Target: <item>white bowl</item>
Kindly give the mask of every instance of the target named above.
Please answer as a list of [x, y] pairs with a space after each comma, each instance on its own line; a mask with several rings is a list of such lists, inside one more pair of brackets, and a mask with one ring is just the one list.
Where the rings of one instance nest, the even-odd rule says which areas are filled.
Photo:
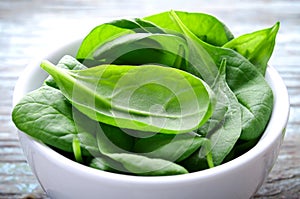
[[[249, 198], [254, 195], [263, 183], [269, 173], [277, 158], [284, 135], [289, 113], [289, 100], [287, 90], [280, 76], [273, 67], [268, 67], [266, 75], [266, 79], [274, 92], [274, 107], [270, 121], [262, 137], [256, 146], [246, 153], [239, 157], [229, 162], [211, 169], [188, 174], [173, 176], [147, 177], [141, 177], [110, 173], [104, 171], [93, 169], [75, 162], [57, 153], [43, 144], [36, 141], [22, 132], [19, 132], [20, 142], [32, 170], [44, 190], [47, 192], [48, 196], [54, 199], [79, 199], [86, 198], [91, 199], [95, 198], [112, 199], [120, 198], [125, 199], [194, 199], [198, 198], [211, 199], [223, 198], [227, 199], [240, 199]], [[37, 88], [41, 85], [47, 74], [40, 69], [40, 60], [29, 65], [19, 79], [16, 85], [13, 100], [14, 105], [28, 92]], [[55, 63], [65, 54], [75, 55], [81, 41], [76, 41], [68, 45], [66, 45], [45, 57], [47, 59]]]

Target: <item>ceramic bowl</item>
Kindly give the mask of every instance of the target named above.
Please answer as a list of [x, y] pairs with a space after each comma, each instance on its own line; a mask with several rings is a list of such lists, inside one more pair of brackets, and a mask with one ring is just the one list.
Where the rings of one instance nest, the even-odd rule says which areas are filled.
[[[289, 113], [289, 102], [287, 90], [281, 78], [274, 68], [269, 66], [266, 73], [266, 79], [273, 91], [274, 95], [274, 107], [270, 121], [263, 135], [257, 145], [246, 153], [235, 159], [226, 163], [211, 169], [182, 175], [172, 176], [148, 177], [140, 177], [111, 173], [99, 170], [93, 169], [75, 162], [59, 154], [53, 150], [23, 133], [19, 132], [20, 142], [32, 170], [40, 184], [49, 197], [53, 199], [79, 199], [86, 198], [91, 199], [95, 198], [112, 199], [120, 198], [125, 199], [197, 199], [201, 198], [208, 199], [224, 198], [233, 199], [240, 199], [249, 198], [254, 195], [261, 186], [269, 173], [277, 158], [284, 135]], [[40, 59], [38, 61], [31, 63], [21, 75], [16, 85], [13, 100], [14, 105], [28, 92], [39, 87], [47, 76], [45, 72], [40, 69]], [[45, 57], [43, 57], [55, 63], [65, 54], [75, 55], [80, 43], [79, 40], [62, 47]]]

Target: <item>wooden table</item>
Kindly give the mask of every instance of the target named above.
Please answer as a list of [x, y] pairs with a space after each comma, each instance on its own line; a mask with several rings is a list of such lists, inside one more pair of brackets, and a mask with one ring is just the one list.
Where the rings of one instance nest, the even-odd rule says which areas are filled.
[[281, 21], [281, 28], [277, 40], [275, 51], [269, 63], [277, 69], [286, 83], [290, 95], [291, 107], [290, 118], [284, 142], [277, 162], [269, 176], [254, 198], [284, 198], [293, 199], [300, 198], [300, 71], [300, 2], [295, 0], [247, 0], [242, 2], [233, 0], [214, 0], [206, 1], [174, 0], [170, 1], [164, 0], [118, 0], [101, 1], [91, 0], [45, 0], [41, 1], [13, 0], [0, 0], [0, 7], [0, 198], [46, 198], [45, 194], [32, 174], [27, 164], [19, 145], [15, 127], [11, 121], [12, 97], [14, 86], [23, 69], [34, 59], [67, 42], [87, 34], [94, 26], [112, 18], [130, 16], [139, 17], [158, 12], [172, 9], [202, 12], [213, 14], [227, 24], [235, 35], [238, 35], [271, 26], [277, 21]]

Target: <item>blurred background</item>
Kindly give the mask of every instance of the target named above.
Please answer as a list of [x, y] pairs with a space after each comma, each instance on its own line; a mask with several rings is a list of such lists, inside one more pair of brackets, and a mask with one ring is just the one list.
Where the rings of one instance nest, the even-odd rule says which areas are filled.
[[17, 131], [11, 120], [12, 98], [14, 86], [19, 76], [27, 65], [33, 60], [39, 58], [55, 48], [78, 38], [82, 38], [95, 26], [112, 19], [128, 17], [141, 17], [168, 10], [180, 10], [194, 12], [203, 12], [214, 15], [226, 24], [235, 36], [264, 28], [270, 27], [280, 20], [281, 25], [273, 55], [269, 63], [277, 69], [287, 85], [290, 96], [291, 106], [291, 113], [284, 143], [277, 162], [268, 178], [254, 198], [284, 198], [295, 199], [300, 197], [300, 74], [300, 1], [296, 0], [207, 0], [171, 0], [84, 0], [0, 0], [0, 198], [6, 199], [15, 198], [48, 198], [45, 194], [30, 170], [18, 142]]

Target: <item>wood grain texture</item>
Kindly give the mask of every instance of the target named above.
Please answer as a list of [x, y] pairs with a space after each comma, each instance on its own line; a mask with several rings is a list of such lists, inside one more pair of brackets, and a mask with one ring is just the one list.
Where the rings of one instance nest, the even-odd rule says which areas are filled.
[[47, 198], [28, 166], [19, 145], [16, 130], [11, 120], [12, 101], [13, 89], [17, 79], [24, 69], [33, 59], [38, 58], [60, 45], [85, 35], [95, 26], [110, 19], [130, 16], [139, 17], [171, 9], [211, 13], [222, 20], [232, 31], [236, 36], [248, 32], [271, 26], [277, 21], [281, 21], [281, 27], [277, 39], [277, 44], [269, 64], [275, 67], [283, 78], [288, 88], [291, 104], [290, 118], [284, 142], [277, 161], [268, 178], [254, 198], [265, 199], [285, 198], [290, 199], [300, 198], [300, 66], [299, 62], [300, 52], [300, 2], [295, 0], [248, 0], [244, 1], [232, 0], [221, 0], [199, 1], [185, 0], [183, 5], [182, 0], [173, 0], [172, 2], [165, 0], [113, 0], [107, 1], [85, 0], [45, 0], [41, 1], [35, 0], [31, 1], [23, 0], [1, 0], [0, 5], [0, 130], [0, 198], [6, 199], [17, 198]]

